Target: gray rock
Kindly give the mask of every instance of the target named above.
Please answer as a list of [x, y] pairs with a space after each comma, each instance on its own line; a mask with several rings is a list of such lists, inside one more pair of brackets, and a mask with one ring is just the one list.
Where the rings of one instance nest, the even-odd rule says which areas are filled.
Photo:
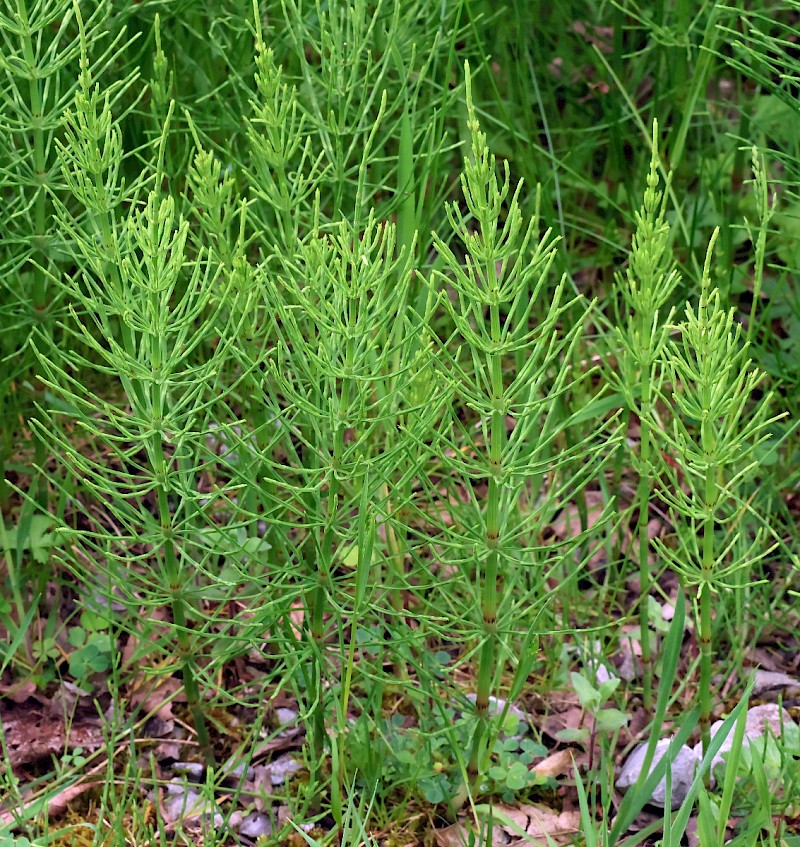
[[279, 707], [274, 711], [278, 722], [282, 725], [294, 724], [298, 717], [298, 711], [290, 708]]
[[786, 694], [800, 692], [800, 680], [784, 673], [767, 671], [760, 668], [753, 673], [755, 681], [752, 697], [762, 696], [768, 692], [777, 692], [781, 690]]
[[162, 807], [164, 818], [168, 823], [173, 823], [201, 818], [207, 823], [212, 823], [215, 828], [220, 827], [223, 821], [223, 817], [218, 806], [205, 798], [194, 788], [185, 784], [174, 781], [167, 785], [166, 796], [163, 802]]
[[172, 765], [173, 771], [177, 774], [182, 774], [187, 776], [191, 781], [200, 782], [203, 778], [205, 771], [205, 767], [202, 763], [177, 761]]
[[287, 754], [273, 760], [267, 767], [272, 784], [280, 784], [295, 773], [301, 770], [303, 766], [294, 760], [291, 755]]
[[[800, 735], [800, 729], [786, 710], [776, 704], [769, 703], [753, 707], [747, 712], [743, 743], [755, 747], [767, 732], [780, 739], [783, 732], [787, 740], [796, 744]], [[731, 729], [711, 763], [712, 784], [724, 773], [724, 765], [733, 743], [734, 729]], [[723, 725], [723, 721], [717, 721], [712, 726], [710, 731], [712, 740]], [[699, 761], [702, 757], [702, 743], [695, 746], [695, 752]]]
[[[696, 767], [699, 761], [696, 751], [684, 744], [679, 750], [671, 766], [672, 779], [671, 808], [677, 809], [685, 798], [693, 781]], [[637, 781], [642, 771], [647, 747], [647, 742], [636, 747], [626, 761], [616, 781], [616, 786], [625, 791]], [[664, 808], [666, 804], [666, 778], [662, 778], [654, 790], [650, 802], [654, 805]], [[649, 774], [666, 754], [672, 739], [668, 738], [658, 741]]]
[[244, 819], [239, 827], [239, 831], [241, 835], [252, 838], [256, 838], [268, 835], [272, 833], [272, 827], [270, 819], [267, 815], [259, 812], [253, 812]]

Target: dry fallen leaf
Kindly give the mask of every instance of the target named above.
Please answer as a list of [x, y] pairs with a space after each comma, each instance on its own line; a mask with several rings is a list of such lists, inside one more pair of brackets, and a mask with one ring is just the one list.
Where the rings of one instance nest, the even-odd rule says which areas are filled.
[[173, 719], [172, 706], [175, 701], [185, 702], [185, 694], [179, 693], [182, 686], [181, 681], [171, 676], [160, 679], [146, 676], [138, 676], [131, 682], [129, 698], [131, 705], [146, 714], [150, 714], [164, 721]]
[[[470, 830], [460, 823], [458, 823], [439, 829], [435, 830], [434, 835], [437, 847], [467, 847], [470, 843]], [[493, 838], [492, 841], [493, 846], [501, 843]], [[474, 837], [472, 843], [476, 843]], [[502, 842], [507, 844], [507, 840]]]
[[[48, 817], [56, 817], [65, 813], [70, 803], [89, 789], [103, 785], [103, 781], [93, 780], [83, 780], [67, 786], [55, 794], [48, 797], [46, 805]], [[22, 808], [17, 808], [13, 813], [9, 811], [0, 811], [0, 826], [12, 826], [16, 824], [21, 814], [35, 808], [41, 815], [41, 798], [36, 798]]]
[[0, 684], [0, 696], [17, 704], [25, 703], [28, 699], [36, 696], [37, 690], [36, 684], [31, 679], [17, 681], [8, 685]]
[[[561, 511], [558, 517], [550, 523], [550, 527], [557, 536], [562, 539], [573, 536], [581, 527], [580, 511], [576, 502], [569, 502]], [[606, 505], [606, 500], [602, 491], [588, 490], [583, 495], [584, 501], [583, 505], [587, 511], [587, 528], [593, 528], [602, 516]]]
[[573, 758], [576, 751], [569, 748], [564, 748], [548, 756], [543, 760], [530, 768], [531, 773], [541, 777], [554, 777], [566, 775], [573, 766]]
[[507, 833], [522, 837], [526, 840], [529, 838], [542, 839], [550, 844], [550, 839], [557, 844], [566, 844], [570, 843], [574, 834], [580, 831], [580, 815], [579, 811], [563, 812], [558, 812], [544, 806], [534, 805], [524, 805], [516, 808], [508, 807], [495, 807], [494, 812], [499, 818], [501, 814], [509, 816], [510, 822], [502, 827]]
[[[492, 819], [494, 823], [491, 844], [496, 845], [521, 845], [525, 844], [566, 845], [571, 843], [575, 834], [580, 831], [580, 815], [578, 811], [558, 812], [545, 806], [526, 804], [516, 807], [497, 805], [491, 807]], [[474, 831], [474, 827], [460, 822], [434, 832], [438, 847], [463, 847], [470, 843], [470, 828]], [[480, 807], [476, 809], [484, 820], [488, 819], [489, 806]]]
[[290, 624], [293, 634], [298, 641], [301, 641], [303, 637], [304, 613], [304, 604], [302, 600], [293, 602], [289, 616], [290, 620]]
[[566, 729], [575, 730], [585, 728], [591, 730], [593, 718], [589, 713], [577, 706], [573, 706], [561, 712], [554, 712], [546, 716], [541, 723], [541, 730], [553, 739], [558, 739], [558, 733]]
[[61, 756], [69, 749], [80, 747], [86, 750], [95, 750], [104, 744], [103, 732], [97, 720], [73, 720], [68, 726], [62, 715], [52, 715], [42, 709], [19, 706], [12, 709], [0, 711], [0, 719], [8, 752], [8, 762], [13, 769], [52, 755]]

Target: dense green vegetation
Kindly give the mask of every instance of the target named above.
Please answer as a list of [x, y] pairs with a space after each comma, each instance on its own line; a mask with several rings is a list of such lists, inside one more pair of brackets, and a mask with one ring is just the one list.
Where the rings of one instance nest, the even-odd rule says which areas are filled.
[[[700, 844], [800, 844], [800, 746], [791, 697], [796, 694], [800, 383], [800, 54], [795, 42], [800, 2], [404, 2], [257, 0], [253, 2], [6, 0], [0, 6], [0, 387], [2, 502], [0, 622], [0, 844], [444, 844], [679, 844], [688, 828]], [[699, 750], [689, 794], [666, 813], [648, 802], [684, 742]], [[785, 724], [750, 747], [747, 708], [785, 697]], [[633, 746], [650, 738], [644, 770], [622, 798], [614, 781]], [[709, 766], [727, 735], [734, 744], [723, 773]], [[647, 780], [658, 738], [676, 741]]]

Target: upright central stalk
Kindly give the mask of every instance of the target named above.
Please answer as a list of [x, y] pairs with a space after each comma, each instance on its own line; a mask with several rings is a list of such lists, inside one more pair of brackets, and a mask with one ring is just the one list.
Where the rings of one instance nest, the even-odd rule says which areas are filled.
[[[501, 485], [503, 456], [506, 440], [504, 392], [501, 354], [489, 351], [487, 358], [492, 394], [492, 409], [487, 452], [489, 474], [487, 507], [485, 525], [485, 541], [487, 553], [483, 574], [482, 597], [483, 639], [480, 652], [475, 707], [477, 722], [468, 769], [474, 783], [479, 782], [484, 769], [489, 725], [489, 700], [496, 661], [498, 600], [497, 587], [500, 571], [502, 517], [500, 508], [502, 494]], [[497, 282], [494, 262], [488, 270], [492, 283], [490, 313], [490, 324], [493, 349], [498, 349], [502, 339], [499, 308], [497, 301]], [[479, 785], [475, 784], [475, 790], [479, 792]]]
[[[47, 271], [51, 263], [47, 247], [49, 223], [51, 216], [48, 212], [48, 194], [51, 187], [48, 170], [47, 139], [45, 120], [53, 116], [45, 112], [51, 80], [39, 77], [42, 69], [47, 67], [47, 60], [37, 52], [34, 36], [42, 37], [41, 28], [32, 29], [27, 4], [24, 0], [17, 0], [17, 18], [19, 22], [20, 48], [27, 72], [31, 135], [33, 141], [31, 163], [35, 197], [32, 205], [30, 250], [28, 267], [31, 283], [29, 304], [31, 309], [31, 330], [39, 330], [47, 339], [52, 341], [53, 325], [47, 314], [50, 300], [48, 280], [52, 273]], [[35, 379], [35, 396], [31, 414], [44, 428], [47, 424], [42, 384]], [[33, 495], [42, 508], [47, 508], [47, 489], [44, 479], [37, 474], [34, 478]], [[35, 440], [35, 466], [43, 468], [47, 460], [46, 445], [40, 438]]]
[[633, 238], [628, 269], [615, 276], [627, 317], [616, 332], [621, 343], [620, 372], [609, 374], [626, 398], [629, 410], [637, 414], [640, 422], [640, 444], [637, 493], [635, 504], [638, 508], [637, 528], [640, 587], [639, 619], [641, 652], [643, 705], [647, 714], [652, 711], [653, 642], [650, 631], [649, 603], [653, 581], [650, 570], [651, 542], [648, 533], [649, 511], [654, 482], [652, 454], [654, 401], [657, 397], [663, 380], [661, 354], [668, 339], [671, 310], [664, 314], [678, 281], [677, 273], [671, 269], [670, 228], [665, 219], [664, 194], [659, 188], [658, 125], [654, 121], [650, 167], [641, 210], [636, 216], [637, 226]]
[[[316, 573], [308, 599], [310, 620], [312, 693], [314, 700], [311, 723], [311, 786], [320, 786], [322, 781], [322, 766], [327, 736], [325, 722], [329, 699], [326, 676], [325, 651], [325, 614], [329, 604], [328, 599], [331, 576], [334, 570], [337, 543], [334, 529], [340, 521], [340, 494], [344, 492], [341, 480], [345, 450], [345, 440], [352, 395], [355, 389], [353, 377], [341, 378], [338, 398], [334, 397], [336, 383], [334, 379], [328, 384], [331, 395], [322, 401], [327, 405], [332, 405], [334, 410], [333, 431], [330, 435], [329, 445], [319, 444], [318, 453], [331, 449], [330, 467], [322, 484], [326, 486], [325, 503], [321, 510], [323, 517], [315, 566]], [[358, 316], [358, 296], [345, 296], [346, 326], [355, 327]], [[351, 335], [344, 340], [345, 353], [343, 365], [343, 373], [351, 373], [354, 367], [355, 341]], [[341, 780], [341, 772], [333, 774], [333, 780]], [[317, 790], [315, 798], [320, 797]]]
[[643, 704], [645, 711], [649, 714], [652, 707], [652, 654], [650, 634], [649, 606], [651, 587], [650, 563], [649, 558], [650, 543], [648, 533], [650, 506], [650, 498], [653, 486], [652, 473], [650, 466], [650, 456], [651, 440], [649, 417], [651, 413], [650, 382], [649, 367], [642, 367], [642, 390], [640, 426], [640, 450], [641, 468], [638, 481], [638, 532], [639, 548], [640, 604], [639, 612], [641, 655], [643, 682]]
[[168, 353], [165, 349], [166, 327], [161, 325], [163, 312], [160, 294], [155, 284], [150, 293], [154, 319], [154, 332], [147, 339], [153, 378], [142, 385], [143, 392], [149, 391], [153, 433], [150, 439], [150, 451], [154, 474], [157, 480], [156, 497], [170, 603], [176, 633], [184, 690], [194, 724], [200, 749], [207, 764], [211, 767], [216, 765], [203, 711], [194, 666], [195, 647], [190, 633], [185, 594], [185, 575], [175, 543], [176, 531], [168, 497], [169, 459], [164, 450], [163, 423], [167, 394], [163, 372]]
[[[475, 728], [460, 785], [450, 800], [454, 810], [483, 792], [494, 737], [490, 694], [507, 664], [515, 669], [508, 699], [513, 700], [527, 680], [535, 655], [532, 647], [535, 618], [520, 632], [518, 616], [533, 614], [547, 599], [542, 587], [541, 531], [550, 523], [568, 487], [553, 482], [562, 467], [571, 479], [570, 499], [579, 495], [597, 462], [590, 436], [582, 436], [576, 446], [559, 451], [553, 447], [569, 426], [564, 397], [577, 382], [568, 366], [584, 321], [566, 315], [579, 301], [562, 302], [566, 278], [550, 289], [549, 276], [557, 246], [549, 230], [540, 236], [540, 195], [537, 189], [534, 214], [525, 225], [520, 207], [521, 181], [512, 194], [508, 166], [500, 176], [475, 113], [468, 64], [465, 68], [467, 111], [472, 156], [465, 159], [461, 183], [465, 202], [446, 206], [449, 223], [466, 248], [466, 256], [456, 255], [447, 242], [433, 233], [435, 246], [444, 259], [446, 272], [433, 271], [434, 296], [445, 306], [467, 350], [467, 367], [451, 351], [451, 339], [444, 340], [440, 349], [445, 379], [480, 417], [479, 436], [473, 435], [451, 408], [442, 435], [443, 461], [471, 494], [452, 521], [457, 528], [450, 546], [458, 551], [458, 566], [475, 565], [464, 570], [473, 600], [471, 638], [477, 641]], [[519, 570], [521, 597], [510, 598], [504, 583], [512, 565]], [[443, 294], [441, 282], [455, 289], [455, 298]], [[563, 548], [551, 558], [563, 561], [570, 555]], [[486, 484], [486, 495], [475, 488], [476, 480]], [[531, 582], [521, 571], [527, 567], [533, 572]], [[521, 658], [510, 655], [512, 643]], [[507, 427], [507, 416], [513, 419], [513, 428]], [[579, 539], [569, 539], [570, 549]], [[546, 476], [549, 483], [537, 488]]]
[[[712, 641], [711, 590], [715, 560], [714, 551], [714, 506], [716, 498], [715, 468], [711, 461], [716, 448], [715, 440], [708, 414], [710, 410], [705, 409], [706, 417], [701, 423], [701, 435], [704, 452], [708, 460], [705, 472], [705, 498], [704, 508], [705, 514], [702, 530], [702, 559], [701, 568], [702, 580], [699, 597], [700, 615], [698, 636], [700, 651], [700, 690], [699, 694], [700, 714], [700, 724], [703, 754], [707, 752], [710, 741], [710, 726], [712, 702], [711, 692]], [[711, 775], [707, 771], [706, 783]]]

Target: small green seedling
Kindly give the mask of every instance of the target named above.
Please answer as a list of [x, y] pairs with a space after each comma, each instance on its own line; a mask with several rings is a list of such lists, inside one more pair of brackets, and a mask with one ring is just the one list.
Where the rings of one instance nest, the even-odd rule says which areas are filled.
[[583, 710], [592, 715], [593, 719], [591, 728], [585, 726], [561, 730], [556, 736], [562, 741], [586, 744], [598, 733], [610, 735], [627, 725], [630, 716], [615, 708], [601, 708], [618, 686], [621, 680], [613, 677], [601, 683], [596, 687], [581, 673], [573, 672], [569, 675]]

